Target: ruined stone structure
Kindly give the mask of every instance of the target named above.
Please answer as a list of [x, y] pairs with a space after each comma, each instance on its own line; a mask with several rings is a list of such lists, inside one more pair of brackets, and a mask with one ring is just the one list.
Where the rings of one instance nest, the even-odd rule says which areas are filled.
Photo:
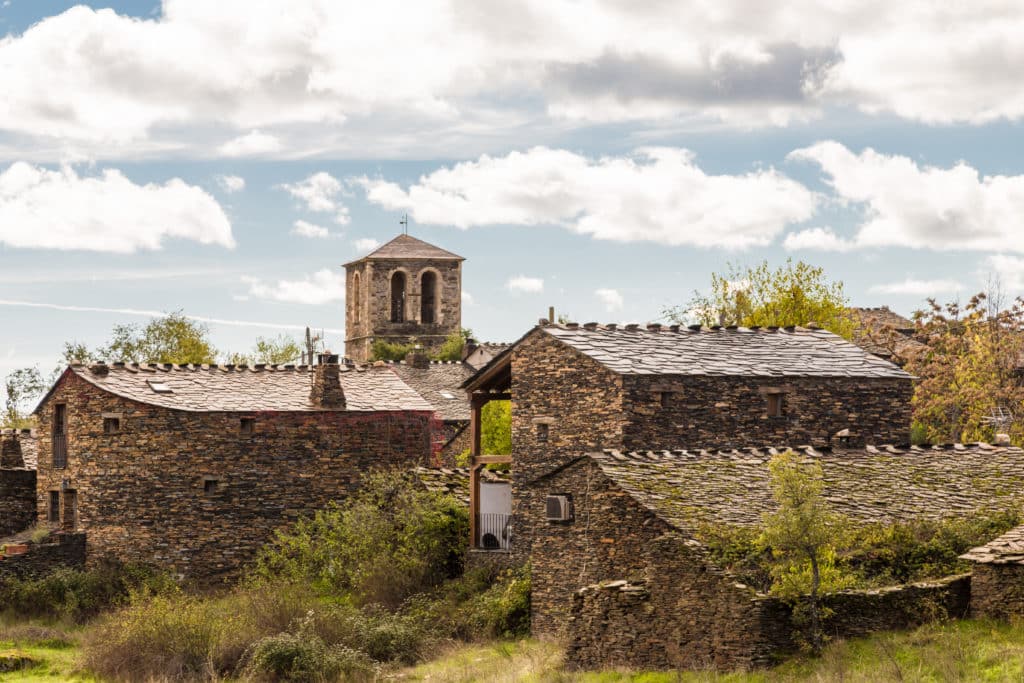
[[33, 432], [27, 429], [22, 430], [4, 429], [0, 435], [0, 537], [20, 532], [32, 525], [36, 517], [36, 479], [37, 441]]
[[276, 530], [358, 488], [363, 473], [375, 467], [433, 464], [433, 408], [386, 367], [357, 368], [339, 365], [329, 354], [316, 366], [240, 366], [107, 365], [69, 367], [37, 409], [40, 436], [38, 517], [64, 529], [86, 532], [89, 563], [108, 556], [125, 561], [153, 562], [186, 577], [206, 582], [235, 573]]
[[971, 550], [961, 558], [973, 561], [971, 597], [971, 615], [977, 617], [1009, 620], [1024, 617], [1024, 525], [1010, 531], [985, 545]]
[[58, 532], [52, 534], [41, 542], [29, 544], [24, 553], [0, 555], [0, 582], [7, 578], [24, 579], [41, 577], [59, 568], [82, 569], [85, 565], [86, 537], [84, 533], [66, 532]]
[[[546, 496], [565, 496], [571, 500], [572, 516], [564, 521], [544, 521], [535, 531], [531, 555], [534, 628], [543, 633], [564, 635], [570, 643], [567, 662], [581, 668], [624, 666], [639, 668], [747, 668], [768, 664], [772, 656], [790, 647], [792, 628], [786, 606], [740, 583], [711, 560], [696, 537], [701, 525], [754, 527], [776, 506], [769, 485], [768, 461], [779, 447], [727, 450], [596, 452], [578, 457], [533, 484]], [[958, 448], [796, 448], [822, 465], [826, 497], [834, 509], [856, 523], [904, 521], [921, 518], [963, 518], [977, 511], [1019, 506], [1024, 476], [1024, 450], [975, 444]], [[836, 614], [827, 627], [844, 638], [882, 629], [908, 627], [934, 618], [936, 607], [955, 617], [966, 613], [970, 585], [962, 576], [930, 583], [870, 591], [851, 591], [828, 598]]]
[[461, 273], [462, 257], [407, 235], [400, 235], [364, 257], [346, 264], [346, 356], [358, 362], [371, 361], [373, 342], [377, 340], [402, 344], [416, 343], [428, 351], [437, 347], [451, 334], [461, 330]]
[[[545, 321], [482, 368], [465, 386], [471, 395], [474, 422], [486, 401], [512, 399], [512, 457], [499, 458], [473, 450], [477, 472], [487, 462], [511, 462], [513, 472], [512, 551], [522, 562], [530, 558], [533, 532], [544, 525], [545, 502], [531, 483], [588, 450], [650, 448], [729, 448], [756, 444], [905, 443], [909, 441], [911, 379], [907, 373], [824, 330], [797, 328], [782, 329], [692, 328], [649, 326], [550, 325]], [[473, 546], [480, 544], [474, 529]]]

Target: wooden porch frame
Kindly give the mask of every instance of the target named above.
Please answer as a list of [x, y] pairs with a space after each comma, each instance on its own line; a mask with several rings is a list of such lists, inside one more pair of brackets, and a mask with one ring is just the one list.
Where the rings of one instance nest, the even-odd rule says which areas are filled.
[[512, 463], [512, 455], [489, 455], [481, 454], [481, 420], [483, 406], [492, 401], [499, 400], [511, 400], [511, 394], [507, 392], [486, 393], [482, 392], [471, 394], [471, 425], [470, 486], [470, 549], [478, 548], [478, 527], [477, 517], [479, 508], [480, 486], [480, 470], [488, 464], [495, 464]]

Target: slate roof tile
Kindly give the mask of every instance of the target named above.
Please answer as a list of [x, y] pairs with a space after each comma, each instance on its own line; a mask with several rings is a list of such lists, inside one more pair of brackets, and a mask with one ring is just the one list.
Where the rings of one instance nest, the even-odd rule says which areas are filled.
[[602, 326], [590, 329], [572, 326], [548, 325], [540, 329], [619, 374], [757, 376], [776, 377], [809, 376], [910, 379], [910, 375], [896, 366], [825, 330], [805, 328], [700, 328], [625, 329]]
[[419, 368], [403, 363], [388, 363], [394, 373], [425, 400], [432, 405], [443, 421], [469, 421], [471, 416], [470, 404], [465, 391], [460, 388], [461, 384], [474, 374], [474, 369], [460, 362], [432, 362], [428, 367]]
[[354, 263], [364, 260], [409, 259], [451, 260], [464, 261], [464, 258], [453, 253], [406, 234], [401, 234], [368, 254], [349, 263]]
[[[418, 467], [413, 470], [413, 474], [423, 485], [427, 490], [452, 495], [468, 507], [470, 495], [470, 468], [438, 468]], [[488, 482], [510, 482], [510, 476], [507, 472], [495, 471], [484, 468], [481, 471], [481, 481]]]
[[977, 547], [960, 556], [961, 558], [984, 564], [1024, 564], [1024, 524], [1011, 530], [983, 546]]
[[[1024, 452], [1021, 448], [958, 443], [959, 448], [947, 446], [876, 449], [814, 449], [806, 445], [793, 448], [822, 464], [825, 495], [835, 511], [861, 522], [906, 521], [921, 518], [939, 519], [985, 509], [1004, 509], [1019, 505], [1024, 487]], [[724, 451], [693, 450], [616, 452], [606, 451], [588, 454], [611, 480], [640, 503], [677, 528], [689, 530], [702, 523], [754, 526], [760, 524], [764, 515], [777, 509], [769, 487], [768, 463], [773, 455], [786, 450], [785, 446]]]
[[[99, 373], [83, 365], [71, 366], [70, 370], [84, 380], [113, 394], [143, 403], [178, 410], [200, 412], [223, 411], [321, 411], [325, 409], [311, 403], [309, 396], [314, 372], [310, 366], [227, 366], [152, 364], [115, 364], [103, 366]], [[342, 366], [340, 379], [346, 398], [348, 412], [396, 411], [433, 411], [433, 407], [389, 369], [376, 367], [354, 369]], [[168, 393], [158, 393], [151, 388], [150, 381], [165, 384], [172, 390]]]

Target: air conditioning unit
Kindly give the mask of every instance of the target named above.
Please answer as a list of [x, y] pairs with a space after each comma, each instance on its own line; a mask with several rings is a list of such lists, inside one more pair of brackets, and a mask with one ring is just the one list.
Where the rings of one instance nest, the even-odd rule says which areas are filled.
[[567, 495], [549, 495], [546, 499], [546, 519], [549, 521], [571, 521], [573, 518], [573, 507], [571, 497]]

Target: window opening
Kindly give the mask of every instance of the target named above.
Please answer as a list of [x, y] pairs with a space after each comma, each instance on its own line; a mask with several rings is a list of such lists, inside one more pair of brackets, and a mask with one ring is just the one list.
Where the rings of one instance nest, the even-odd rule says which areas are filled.
[[241, 418], [240, 423], [240, 432], [246, 435], [250, 435], [255, 433], [255, 418]]
[[437, 284], [437, 278], [435, 273], [429, 271], [424, 273], [421, 278], [421, 314], [420, 319], [422, 323], [431, 324], [436, 322]]
[[60, 519], [60, 491], [49, 491], [48, 521], [52, 523], [59, 523]]
[[779, 393], [766, 394], [767, 402], [767, 413], [768, 417], [784, 417], [783, 394]]
[[405, 321], [406, 278], [405, 274], [399, 271], [394, 273], [391, 279], [391, 323], [401, 323]]
[[120, 418], [116, 417], [103, 417], [103, 430], [105, 434], [116, 434], [120, 432], [121, 427], [120, 422]]

